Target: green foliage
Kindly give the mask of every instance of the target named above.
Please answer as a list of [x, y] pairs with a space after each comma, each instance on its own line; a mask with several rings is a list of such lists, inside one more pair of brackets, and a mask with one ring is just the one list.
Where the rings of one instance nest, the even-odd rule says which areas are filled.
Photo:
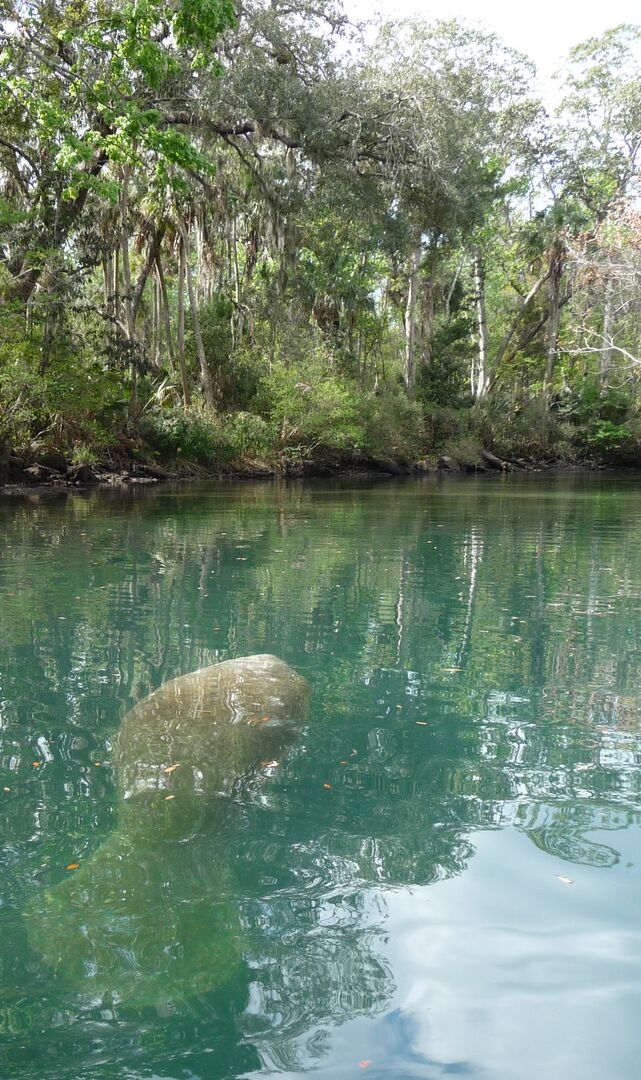
[[70, 457], [70, 463], [73, 465], [78, 465], [95, 466], [100, 464], [100, 456], [95, 446], [89, 445], [79, 440], [74, 447]]
[[277, 442], [280, 449], [297, 450], [307, 454], [317, 448], [336, 450], [362, 448], [365, 437], [362, 418], [359, 414], [359, 396], [357, 388], [326, 368], [319, 366], [312, 368], [286, 367], [282, 362], [274, 365], [270, 374], [262, 380], [257, 397], [257, 408], [270, 422], [277, 432]]
[[580, 450], [588, 457], [597, 458], [617, 464], [628, 464], [637, 465], [641, 463], [641, 421], [636, 403], [629, 391], [611, 388], [603, 392], [595, 379], [584, 380], [577, 395], [564, 405], [564, 409], [574, 430], [573, 438]]
[[443, 449], [444, 454], [452, 458], [465, 468], [475, 468], [482, 464], [482, 455], [481, 457], [482, 446], [478, 437], [473, 434], [467, 434], [454, 439], [447, 440]]
[[448, 319], [443, 319], [435, 329], [430, 347], [430, 356], [429, 363], [423, 366], [417, 381], [416, 394], [418, 399], [423, 402], [428, 410], [436, 406], [448, 406], [459, 409], [470, 404], [469, 377], [469, 357], [475, 346], [472, 333], [472, 321], [469, 312], [463, 311]]
[[620, 457], [622, 452], [633, 444], [634, 434], [627, 422], [616, 424], [609, 420], [596, 420], [586, 438], [587, 444], [601, 455]]
[[425, 419], [428, 441], [430, 448], [440, 451], [449, 443], [457, 440], [469, 430], [469, 417], [463, 412], [449, 406], [431, 407], [426, 410]]
[[5, 448], [43, 439], [84, 459], [141, 432], [162, 459], [210, 468], [248, 458], [368, 453], [411, 459], [437, 449], [474, 466], [482, 444], [507, 457], [578, 454], [622, 463], [639, 457], [641, 216], [636, 203], [641, 96], [637, 57], [640, 29], [620, 26], [572, 50], [565, 78], [565, 95], [553, 118], [532, 96], [531, 65], [494, 35], [450, 21], [389, 23], [356, 62], [332, 0], [303, 0], [295, 6], [261, 0], [235, 8], [231, 0], [17, 2], [4, 0], [0, 37], [0, 441]]
[[75, 341], [76, 351], [72, 352], [72, 341], [61, 329], [54, 347], [47, 348], [41, 332], [26, 334], [19, 321], [4, 319], [2, 323], [4, 333], [0, 348], [0, 444], [24, 450], [35, 437], [65, 451], [70, 451], [78, 443], [98, 448], [113, 442], [124, 419], [122, 394], [123, 390], [118, 373], [109, 369], [86, 344]]
[[224, 428], [235, 458], [239, 460], [261, 460], [269, 457], [273, 454], [276, 440], [274, 427], [262, 417], [248, 412], [241, 411], [224, 417]]
[[183, 463], [211, 467], [225, 465], [234, 458], [234, 449], [221, 418], [200, 408], [186, 410], [179, 406], [171, 410], [147, 414], [140, 424], [140, 435], [163, 462], [175, 465]]
[[363, 447], [370, 452], [380, 454], [390, 454], [398, 458], [413, 460], [420, 456], [425, 447], [425, 424], [422, 409], [418, 403], [409, 400], [399, 387], [384, 385], [376, 394], [366, 394], [361, 413], [364, 430]]
[[501, 458], [530, 458], [561, 457], [572, 454], [572, 431], [568, 424], [549, 411], [544, 398], [517, 400], [498, 395], [476, 406], [471, 415], [471, 423], [482, 444]]

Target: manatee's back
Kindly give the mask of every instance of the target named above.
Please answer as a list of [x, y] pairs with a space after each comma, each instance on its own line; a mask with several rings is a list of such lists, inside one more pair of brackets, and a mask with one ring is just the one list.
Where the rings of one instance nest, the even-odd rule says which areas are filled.
[[309, 696], [309, 685], [289, 665], [275, 657], [265, 654], [220, 663], [169, 681], [134, 707], [124, 719], [116, 742], [114, 762], [119, 790], [125, 801], [145, 792], [163, 791], [167, 794], [222, 795], [230, 793], [235, 783], [254, 768], [259, 761], [274, 756], [291, 738], [296, 724], [304, 718]]

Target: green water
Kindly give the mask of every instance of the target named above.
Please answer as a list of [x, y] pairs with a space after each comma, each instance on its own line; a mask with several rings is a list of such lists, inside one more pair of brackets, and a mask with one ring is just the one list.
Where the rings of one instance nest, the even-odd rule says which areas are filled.
[[[455, 1074], [501, 1080], [638, 1078], [641, 1041], [641, 489], [638, 479], [611, 476], [346, 484], [200, 486], [29, 498], [0, 502], [0, 807], [2, 814], [0, 921], [0, 1077], [4, 1080], [198, 1080], [266, 1076], [429, 1078]], [[128, 1000], [73, 962], [76, 910], [66, 906], [66, 865], [79, 863], [83, 871], [116, 827], [118, 807], [109, 757], [119, 722], [132, 705], [169, 678], [219, 660], [266, 651], [280, 655], [314, 687], [310, 714], [277, 765], [261, 768], [216, 810], [215, 828], [204, 815], [186, 838], [159, 846], [152, 864], [127, 851], [125, 866], [170, 952], [161, 977], [150, 971], [147, 999]], [[49, 895], [58, 898], [47, 935], [71, 942], [57, 965], [48, 964], [39, 915]], [[133, 908], [120, 927], [124, 956], [139, 913]], [[194, 970], [185, 987], [184, 957]]]

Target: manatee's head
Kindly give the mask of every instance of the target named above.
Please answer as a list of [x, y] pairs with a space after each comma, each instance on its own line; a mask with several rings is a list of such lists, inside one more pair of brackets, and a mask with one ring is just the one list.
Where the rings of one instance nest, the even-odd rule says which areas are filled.
[[306, 714], [311, 691], [308, 682], [293, 670], [286, 662], [271, 654], [257, 654], [221, 663], [211, 670], [217, 670], [219, 692], [229, 713], [229, 719], [232, 724], [249, 724], [268, 729], [298, 726]]

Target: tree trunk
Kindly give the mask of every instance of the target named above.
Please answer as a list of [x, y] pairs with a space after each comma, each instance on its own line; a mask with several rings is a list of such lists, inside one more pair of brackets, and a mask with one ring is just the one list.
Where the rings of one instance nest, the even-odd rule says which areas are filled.
[[102, 261], [103, 275], [103, 287], [105, 310], [110, 314], [115, 314], [114, 309], [114, 296], [115, 292], [113, 276], [114, 264], [113, 255], [110, 253], [105, 255]]
[[178, 360], [182, 386], [184, 407], [188, 408], [191, 403], [191, 396], [187, 374], [185, 354], [185, 292], [186, 260], [184, 244], [181, 237], [179, 244], [179, 261], [177, 303], [177, 340]]
[[603, 351], [601, 355], [600, 374], [601, 390], [603, 394], [608, 390], [613, 359], [612, 337], [613, 315], [613, 280], [608, 276], [605, 287], [605, 303], [603, 319]]
[[[127, 215], [128, 206], [129, 183], [131, 168], [128, 164], [123, 169], [123, 181], [120, 202], [120, 244], [124, 294], [123, 298], [125, 310], [128, 341], [133, 344], [135, 337], [135, 324], [132, 292], [131, 273], [129, 257], [129, 235]], [[136, 416], [138, 409], [138, 397], [137, 372], [135, 364], [131, 362], [131, 386], [129, 406], [129, 413], [130, 417]]]
[[435, 297], [436, 277], [438, 252], [437, 247], [437, 239], [435, 236], [430, 243], [429, 258], [429, 277], [421, 290], [420, 301], [420, 316], [416, 347], [420, 354], [420, 366], [423, 370], [428, 367], [431, 361], [432, 351], [432, 340], [434, 324]]
[[[173, 344], [168, 296], [161, 257], [159, 252], [156, 264], [160, 294], [160, 308], [169, 357], [173, 369], [176, 370], [176, 357]], [[184, 272], [182, 278], [182, 296], [179, 308], [179, 328], [182, 321], [182, 328], [179, 333], [182, 350], [179, 343], [178, 367], [181, 381], [184, 406], [188, 407], [190, 403], [190, 397], [184, 353]], [[181, 291], [179, 282], [179, 298]]]
[[404, 377], [405, 389], [409, 396], [413, 395], [416, 375], [417, 304], [419, 285], [419, 271], [422, 252], [422, 246], [420, 237], [416, 240], [412, 255], [408, 285], [408, 293], [404, 319], [405, 333], [405, 366]]
[[165, 224], [161, 224], [155, 231], [148, 246], [145, 261], [139, 275], [132, 298], [132, 315], [134, 327], [148, 278], [156, 261], [157, 254], [160, 250], [163, 237], [165, 233]]
[[474, 368], [472, 375], [472, 392], [475, 400], [480, 400], [486, 396], [489, 387], [488, 366], [488, 332], [485, 289], [485, 277], [483, 263], [479, 253], [475, 252], [473, 261], [478, 333], [478, 352], [476, 368], [476, 378], [474, 378]]
[[123, 285], [123, 299], [125, 310], [125, 319], [129, 341], [134, 341], [134, 315], [130, 264], [129, 255], [129, 232], [127, 219], [130, 169], [130, 165], [125, 165], [123, 169], [123, 181], [120, 202], [120, 242]]
[[184, 250], [186, 277], [192, 321], [192, 326], [201, 373], [201, 380], [204, 398], [207, 406], [212, 409], [215, 407], [215, 402], [212, 379], [207, 362], [201, 331], [196, 293], [190, 261], [190, 251], [188, 234], [183, 222], [179, 221], [179, 229]]
[[543, 388], [545, 398], [548, 402], [553, 380], [558, 348], [558, 342], [561, 306], [561, 284], [564, 262], [564, 246], [561, 240], [555, 240], [552, 246], [550, 258], [550, 281], [549, 290], [550, 294], [548, 324], [548, 340], [546, 365]]

